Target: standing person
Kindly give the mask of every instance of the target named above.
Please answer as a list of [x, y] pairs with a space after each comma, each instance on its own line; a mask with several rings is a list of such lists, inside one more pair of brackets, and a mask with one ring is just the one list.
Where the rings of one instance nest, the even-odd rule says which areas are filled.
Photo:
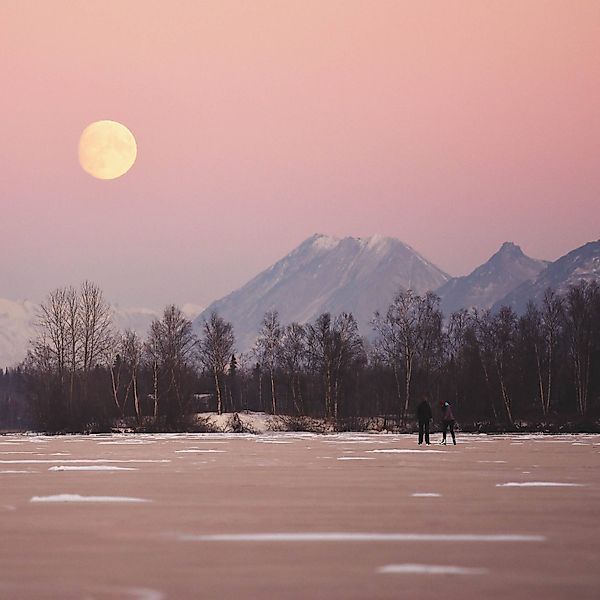
[[431, 408], [426, 398], [424, 398], [419, 404], [417, 408], [417, 417], [419, 428], [419, 438], [418, 444], [421, 445], [425, 436], [426, 445], [430, 445], [430, 422], [433, 416]]
[[456, 446], [456, 441], [454, 429], [455, 419], [450, 405], [447, 401], [442, 404], [443, 437], [441, 444], [446, 444], [446, 438], [447, 432], [449, 429], [452, 437], [453, 443]]

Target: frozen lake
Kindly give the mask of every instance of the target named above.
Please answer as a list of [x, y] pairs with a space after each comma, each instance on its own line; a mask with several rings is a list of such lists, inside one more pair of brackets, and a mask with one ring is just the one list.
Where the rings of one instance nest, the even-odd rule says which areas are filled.
[[0, 598], [123, 599], [342, 599], [453, 598], [552, 599], [596, 597], [600, 586], [600, 436], [459, 435], [457, 446], [417, 446], [415, 436], [364, 434], [323, 435], [277, 433], [255, 436], [228, 434], [198, 435], [0, 436]]

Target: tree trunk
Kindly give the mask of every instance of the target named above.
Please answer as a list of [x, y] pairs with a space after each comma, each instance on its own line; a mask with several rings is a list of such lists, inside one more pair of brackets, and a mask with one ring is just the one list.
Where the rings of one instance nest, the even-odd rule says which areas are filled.
[[158, 400], [159, 402], [158, 395], [158, 365], [156, 361], [154, 361], [153, 372], [154, 399], [154, 409], [153, 414], [155, 420], [158, 416]]
[[551, 341], [548, 350], [548, 373], [547, 384], [546, 407], [546, 414], [549, 413], [551, 404], [552, 381], [553, 367], [553, 341]]
[[510, 424], [513, 425], [513, 421], [511, 407], [511, 401], [505, 386], [503, 368], [502, 364], [498, 365], [497, 363], [497, 372], [499, 379], [501, 391], [501, 395]]
[[137, 420], [140, 425], [142, 421], [140, 407], [138, 394], [137, 387], [137, 375], [134, 370], [132, 373], [133, 390], [134, 400], [134, 404]]
[[118, 399], [118, 388], [119, 382], [115, 379], [114, 368], [111, 364], [110, 369], [111, 379], [113, 395], [114, 400], [118, 410], [121, 412], [121, 406]]
[[405, 389], [405, 403], [403, 412], [402, 417], [402, 425], [405, 425], [406, 416], [408, 412], [411, 391], [412, 369], [413, 361], [412, 356], [407, 356], [406, 360]]
[[537, 368], [538, 382], [542, 412], [543, 417], [547, 416], [546, 415], [546, 402], [542, 373], [541, 362], [539, 350], [537, 344], [534, 344], [534, 349], [536, 360]]
[[217, 397], [217, 411], [220, 416], [223, 412], [222, 401], [221, 392], [217, 370], [215, 368], [214, 373], [215, 382]]
[[272, 409], [273, 414], [277, 414], [277, 406], [275, 388], [274, 372], [272, 368], [270, 370], [271, 389]]
[[488, 390], [488, 396], [490, 400], [490, 403], [495, 422], [498, 423], [498, 416], [494, 400], [494, 395], [492, 392], [491, 384], [490, 382], [488, 369], [482, 356], [480, 359], [484, 375], [484, 379], [486, 383], [486, 386]]
[[401, 423], [402, 419], [402, 401], [401, 386], [399, 377], [398, 372], [398, 368], [395, 362], [393, 364], [393, 372], [395, 380], [396, 385], [397, 401], [397, 407], [398, 423]]

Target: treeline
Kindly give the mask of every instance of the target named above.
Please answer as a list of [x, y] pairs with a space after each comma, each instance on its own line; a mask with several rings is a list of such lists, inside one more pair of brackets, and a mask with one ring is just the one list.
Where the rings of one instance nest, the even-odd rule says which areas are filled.
[[86, 281], [79, 289], [63, 288], [51, 292], [40, 308], [37, 339], [33, 340], [26, 360], [17, 368], [0, 375], [0, 427], [33, 428], [48, 431], [107, 431], [118, 420], [141, 430], [172, 430], [193, 428], [194, 414], [205, 411], [230, 412], [253, 410], [283, 415], [322, 417], [339, 428], [356, 426], [376, 417], [386, 428], [411, 425], [413, 408], [425, 396], [434, 407], [449, 399], [459, 423], [467, 429], [533, 429], [568, 423], [591, 428], [600, 416], [600, 288], [597, 283], [582, 282], [561, 296], [548, 289], [539, 307], [531, 303], [522, 317], [506, 306], [496, 313], [474, 310], [457, 312], [444, 319], [438, 296], [400, 290], [385, 313], [376, 313], [371, 323], [372, 335], [364, 339], [352, 314], [322, 314], [309, 324], [281, 324], [277, 311], [266, 312], [253, 351], [237, 354], [233, 326], [217, 314], [212, 314], [197, 333], [179, 308], [168, 305], [160, 319], [154, 319], [144, 340], [134, 331], [115, 332], [111, 324], [111, 310], [98, 287]]

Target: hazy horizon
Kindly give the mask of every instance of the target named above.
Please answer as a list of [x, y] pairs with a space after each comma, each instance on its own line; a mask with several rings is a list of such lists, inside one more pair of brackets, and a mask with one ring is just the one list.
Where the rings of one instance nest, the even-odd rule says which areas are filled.
[[[235, 289], [316, 232], [343, 237], [378, 233], [401, 239], [450, 275], [465, 275], [489, 258], [504, 241], [514, 241], [529, 256], [551, 260], [597, 237], [600, 218], [600, 118], [600, 2], [465, 2], [449, 5], [436, 2], [179, 2], [175, 7], [159, 1], [74, 3], [58, 0], [51, 3], [5, 1], [0, 4], [0, 66], [7, 82], [0, 99], [4, 119], [0, 155], [3, 166], [1, 237], [4, 256], [0, 264], [0, 298], [41, 300], [51, 289], [89, 279], [101, 286], [108, 298], [123, 306], [163, 307], [168, 302], [207, 304]], [[139, 157], [129, 173], [112, 181], [93, 180], [77, 163], [78, 136], [91, 121], [111, 118], [127, 125], [136, 137]]]
[[[147, 309], [159, 313], [167, 305], [174, 304], [180, 306], [187, 315], [198, 314], [215, 301], [242, 287], [260, 273], [267, 269], [311, 237], [317, 235], [341, 239], [348, 237], [363, 239], [381, 235], [376, 233], [368, 236], [359, 236], [333, 235], [315, 232], [284, 252], [285, 253], [277, 257], [270, 263], [258, 268], [256, 272], [249, 274], [245, 279], [241, 280], [231, 288], [205, 302], [195, 302], [195, 299], [167, 300], [161, 304], [152, 304], [144, 301], [138, 302], [134, 301], [129, 303], [121, 301], [117, 289], [116, 297], [105, 293], [109, 302], [116, 308], [123, 310]], [[93, 277], [85, 277], [78, 281], [57, 282], [46, 290], [38, 297], [13, 297], [1, 294], [0, 297], [12, 301], [29, 301], [35, 303], [40, 303], [53, 290], [59, 287], [71, 286], [76, 287], [83, 281], [88, 280], [100, 285]], [[459, 277], [470, 274], [474, 270], [493, 256], [500, 248], [503, 243], [513, 243], [520, 247], [526, 255], [530, 256], [523, 247], [518, 241], [506, 240], [498, 245], [489, 255], [467, 272], [458, 274], [445, 272], [452, 277]], [[435, 266], [443, 270], [439, 265], [432, 261], [417, 248], [410, 246]], [[531, 258], [553, 261], [544, 257], [531, 256]], [[576, 249], [572, 248], [566, 252]], [[591, 242], [597, 240], [587, 240]]]

